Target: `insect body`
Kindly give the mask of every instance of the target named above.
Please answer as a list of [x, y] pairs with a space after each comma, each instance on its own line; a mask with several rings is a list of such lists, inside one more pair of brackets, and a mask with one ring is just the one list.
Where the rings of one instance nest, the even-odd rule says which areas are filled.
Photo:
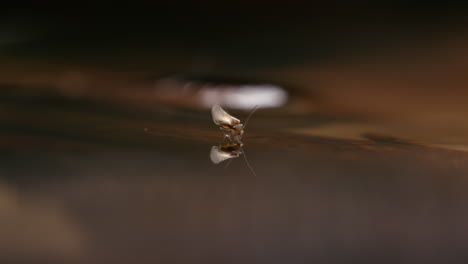
[[244, 125], [240, 123], [240, 120], [234, 117], [229, 114], [223, 109], [218, 105], [214, 105], [212, 108], [212, 116], [213, 120], [216, 125], [220, 126], [220, 130], [224, 133], [224, 137], [229, 139], [232, 143], [233, 142], [241, 143], [241, 139], [244, 132]]

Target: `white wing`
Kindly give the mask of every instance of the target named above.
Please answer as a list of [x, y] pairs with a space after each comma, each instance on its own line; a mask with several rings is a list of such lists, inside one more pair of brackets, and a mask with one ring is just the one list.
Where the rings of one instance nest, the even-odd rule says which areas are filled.
[[216, 125], [228, 125], [232, 126], [236, 125], [240, 123], [240, 120], [230, 115], [225, 111], [218, 105], [214, 105], [212, 108], [212, 116], [213, 120]]
[[210, 157], [211, 161], [215, 164], [217, 164], [223, 161], [228, 159], [237, 157], [236, 155], [226, 152], [220, 150], [218, 146], [212, 146], [210, 153]]

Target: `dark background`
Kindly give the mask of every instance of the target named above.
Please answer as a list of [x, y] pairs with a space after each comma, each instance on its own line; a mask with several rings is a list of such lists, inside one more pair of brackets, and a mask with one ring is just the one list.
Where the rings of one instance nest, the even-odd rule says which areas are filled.
[[20, 8], [2, 8], [2, 26], [10, 31], [34, 35], [34, 39], [8, 52], [19, 56], [44, 56], [82, 61], [89, 57], [108, 60], [120, 55], [124, 59], [120, 64], [129, 63], [138, 64], [143, 58], [148, 63], [162, 53], [184, 53], [223, 58], [226, 64], [241, 67], [246, 59], [251, 64], [262, 67], [288, 63], [323, 63], [330, 60], [383, 52], [387, 49], [397, 49], [408, 42], [425, 40], [464, 31], [466, 23], [464, 5], [452, 3], [415, 3], [403, 1], [384, 1], [373, 3], [364, 1], [342, 2], [312, 2], [308, 4], [265, 1], [219, 3], [215, 1], [187, 2], [178, 3], [130, 4], [101, 4], [81, 2], [51, 5], [41, 4]]

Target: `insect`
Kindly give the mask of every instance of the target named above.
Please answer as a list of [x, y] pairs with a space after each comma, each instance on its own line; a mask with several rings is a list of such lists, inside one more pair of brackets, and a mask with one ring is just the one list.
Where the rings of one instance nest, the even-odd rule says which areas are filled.
[[[254, 108], [246, 119], [245, 125], [241, 124], [239, 119], [236, 118], [227, 113], [227, 112], [218, 105], [214, 105], [212, 108], [212, 117], [215, 124], [219, 126], [224, 135], [223, 141], [228, 138], [229, 142], [225, 144], [221, 144], [217, 146], [212, 146], [210, 153], [210, 158], [213, 163], [216, 164], [226, 160], [236, 158], [243, 154], [244, 154], [244, 158], [247, 165], [254, 175], [256, 174], [251, 166], [248, 161], [244, 150], [243, 149], [243, 143], [241, 140], [244, 133], [244, 130], [252, 114], [256, 111], [257, 107]], [[232, 160], [231, 160], [226, 164], [226, 168], [227, 167]]]
[[227, 113], [227, 112], [218, 105], [214, 105], [211, 110], [214, 123], [219, 126], [224, 135], [224, 138], [228, 138], [232, 142], [242, 143], [241, 140], [244, 133], [244, 130], [252, 114], [256, 111], [257, 107], [254, 108], [246, 119], [245, 125], [241, 124], [239, 119], [236, 118]]

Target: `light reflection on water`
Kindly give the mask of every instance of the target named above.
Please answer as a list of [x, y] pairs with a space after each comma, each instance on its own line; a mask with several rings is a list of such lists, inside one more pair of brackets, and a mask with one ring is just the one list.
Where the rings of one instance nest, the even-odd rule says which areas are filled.
[[208, 108], [216, 104], [223, 105], [235, 109], [249, 110], [255, 107], [262, 108], [271, 108], [284, 106], [288, 100], [288, 96], [285, 90], [281, 87], [269, 84], [264, 84], [262, 85], [244, 85], [237, 87], [228, 88], [218, 87], [204, 87], [200, 92], [201, 99], [204, 106]]
[[[252, 176], [246, 164], [237, 159], [227, 168], [213, 165], [207, 157], [210, 147], [221, 137], [208, 112], [193, 113], [198, 118], [175, 114], [175, 118], [165, 119], [165, 114], [138, 115], [140, 118], [106, 113], [87, 115], [72, 111], [61, 115], [75, 116], [74, 128], [70, 129], [54, 116], [40, 115], [42, 126], [31, 126], [29, 119], [7, 120], [2, 125], [4, 138], [10, 136], [10, 143], [2, 142], [2, 184], [1, 197], [12, 197], [3, 191], [11, 188], [21, 190], [17, 195], [22, 204], [16, 213], [6, 212], [1, 218], [10, 231], [0, 239], [1, 256], [6, 259], [20, 259], [24, 254], [26, 261], [41, 260], [58, 263], [73, 261], [80, 263], [98, 263], [104, 261], [123, 264], [138, 258], [139, 262], [266, 262], [270, 263], [326, 261], [336, 263], [361, 260], [411, 262], [429, 260], [444, 260], [450, 255], [459, 259], [468, 257], [462, 249], [468, 236], [467, 182], [468, 154], [403, 141], [393, 141], [373, 136], [373, 141], [360, 138], [341, 139], [297, 134], [276, 130], [265, 130], [262, 124], [272, 121], [266, 113], [258, 112], [243, 139], [257, 176]], [[30, 241], [27, 246], [9, 241]], [[19, 228], [20, 223], [29, 224], [29, 229]], [[39, 205], [34, 197], [40, 197], [44, 202]]]
[[216, 104], [233, 109], [248, 111], [255, 107], [262, 108], [277, 108], [285, 106], [290, 100], [287, 90], [279, 85], [267, 82], [239, 81], [233, 81], [228, 79], [212, 81], [186, 78], [167, 77], [156, 80], [154, 87], [155, 92], [154, 97], [172, 103], [179, 102], [182, 100], [189, 101], [192, 107], [209, 109]]

